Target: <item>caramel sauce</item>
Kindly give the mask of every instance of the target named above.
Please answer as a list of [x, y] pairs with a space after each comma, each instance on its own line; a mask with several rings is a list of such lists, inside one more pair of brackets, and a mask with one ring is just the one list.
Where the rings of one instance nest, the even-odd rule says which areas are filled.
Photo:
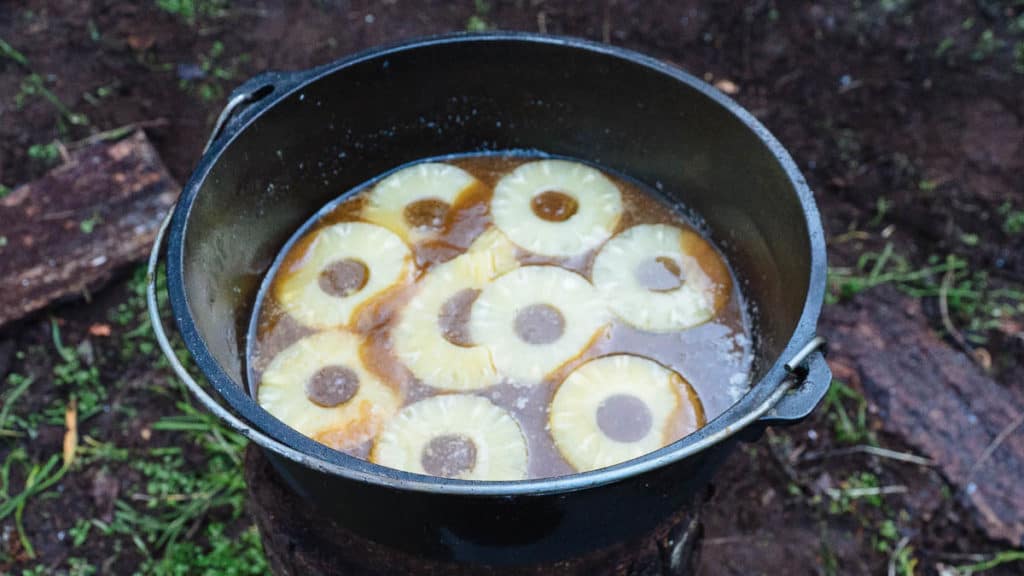
[[345, 297], [362, 289], [369, 280], [369, 270], [365, 263], [355, 259], [344, 259], [330, 263], [320, 274], [318, 278], [319, 287], [326, 293], [340, 297]]
[[439, 230], [444, 226], [447, 214], [450, 207], [447, 203], [436, 199], [426, 199], [411, 203], [404, 209], [404, 219], [411, 226], [415, 228], [423, 228], [435, 230]]
[[[530, 456], [528, 476], [533, 479], [574, 473], [557, 449], [548, 431], [547, 409], [559, 383], [574, 369], [590, 359], [615, 353], [634, 354], [652, 359], [682, 375], [678, 388], [681, 406], [665, 436], [667, 444], [692, 432], [727, 409], [748, 390], [753, 344], [741, 297], [723, 258], [682, 216], [655, 193], [629, 180], [604, 172], [621, 190], [624, 211], [616, 233], [638, 224], [670, 224], [685, 229], [684, 243], [718, 290], [716, 296], [719, 312], [710, 322], [678, 332], [658, 333], [641, 331], [616, 319], [579, 354], [538, 384], [528, 385], [507, 381], [477, 392], [513, 414], [526, 437]], [[415, 281], [433, 266], [463, 254], [477, 236], [491, 225], [489, 205], [494, 185], [503, 176], [534, 157], [481, 155], [457, 157], [443, 160], [473, 174], [479, 182], [462, 193], [450, 207], [416, 203], [413, 216], [430, 223], [436, 237], [412, 246], [417, 273], [412, 283], [395, 287], [360, 307], [352, 328], [367, 338], [360, 355], [366, 367], [401, 393], [406, 405], [440, 393], [417, 379], [394, 355], [389, 334], [396, 318], [417, 289]], [[254, 395], [261, 373], [280, 351], [313, 331], [300, 325], [283, 311], [274, 298], [280, 278], [302, 266], [317, 229], [344, 221], [358, 221], [368, 186], [355, 190], [320, 218], [283, 256], [264, 300], [258, 303], [249, 364]], [[464, 325], [477, 291], [454, 294], [438, 319], [447, 340], [458, 345], [472, 345]], [[635, 437], [644, 421], [643, 411], [628, 400], [608, 400], [598, 416], [620, 438]], [[471, 449], [441, 435], [426, 457], [439, 475], [454, 475], [465, 467]], [[671, 291], [686, 281], [678, 262], [660, 257], [642, 272], [623, 270], [624, 274], [644, 274], [642, 281], [653, 290]], [[518, 258], [523, 265], [553, 264], [588, 277], [597, 249], [572, 258], [555, 258], [519, 251]], [[532, 207], [541, 218], [567, 220], [576, 210], [575, 199], [552, 190], [542, 202], [535, 198]], [[364, 457], [369, 451], [369, 441], [350, 451]], [[451, 461], [436, 461], [439, 454], [451, 452], [460, 456]], [[544, 331], [551, 328], [548, 315], [543, 316]]]
[[573, 197], [558, 191], [546, 191], [535, 196], [531, 201], [531, 208], [535, 215], [544, 220], [552, 222], [564, 222], [573, 216], [578, 211], [578, 202]]

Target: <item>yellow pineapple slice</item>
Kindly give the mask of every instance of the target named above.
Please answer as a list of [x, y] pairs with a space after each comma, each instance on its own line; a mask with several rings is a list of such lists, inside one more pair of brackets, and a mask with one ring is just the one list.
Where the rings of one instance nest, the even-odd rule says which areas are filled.
[[499, 379], [487, 347], [474, 345], [466, 333], [465, 326], [468, 314], [481, 288], [494, 277], [517, 266], [514, 247], [497, 228], [491, 228], [476, 239], [466, 253], [433, 268], [421, 279], [418, 291], [403, 310], [391, 334], [391, 339], [397, 358], [424, 384], [440, 389], [460, 391], [484, 388], [495, 384]]
[[448, 211], [462, 193], [478, 182], [471, 174], [457, 167], [445, 163], [428, 162], [414, 165], [400, 170], [390, 175], [375, 185], [369, 195], [361, 215], [366, 220], [388, 228], [411, 244], [437, 236], [444, 226]]
[[483, 289], [473, 306], [469, 323], [472, 340], [490, 349], [496, 367], [501, 374], [520, 384], [533, 384], [542, 380], [549, 374], [584, 351], [610, 318], [606, 305], [588, 281], [576, 273], [554, 266], [526, 266], [511, 271], [497, 278]]
[[604, 296], [613, 312], [626, 323], [641, 329], [654, 332], [665, 332], [685, 329], [708, 321], [727, 303], [730, 296], [732, 281], [724, 261], [710, 244], [693, 231], [661, 224], [635, 226], [617, 235], [602, 247], [593, 264], [592, 277], [595, 286]]
[[363, 341], [359, 336], [340, 330], [331, 330], [303, 338], [277, 355], [262, 375], [257, 394], [260, 405], [277, 418], [301, 433], [340, 451], [355, 452], [368, 443], [401, 405], [399, 394], [372, 374], [361, 362], [359, 351]]
[[377, 438], [370, 458], [374, 463], [415, 473], [470, 480], [518, 480], [526, 477], [528, 469], [527, 443], [519, 425], [511, 414], [482, 397], [470, 395], [453, 394], [430, 397], [405, 407], [391, 420]]
[[545, 256], [564, 257], [579, 255], [597, 247], [613, 234], [623, 212], [621, 194], [617, 186], [597, 170], [583, 164], [562, 160], [541, 160], [523, 164], [501, 179], [496, 185], [491, 203], [491, 211], [495, 223], [514, 243], [528, 251]]
[[569, 464], [579, 472], [606, 467], [635, 458], [662, 447], [691, 432], [703, 425], [703, 411], [698, 399], [684, 379], [674, 372], [648, 359], [630, 355], [614, 355], [594, 359], [575, 369], [558, 388], [549, 409], [549, 428], [556, 446]]
[[385, 228], [361, 222], [346, 222], [329, 226], [313, 232], [301, 256], [279, 272], [284, 277], [276, 282], [275, 297], [285, 310], [301, 324], [319, 329], [346, 326], [351, 323], [358, 308], [370, 299], [388, 289], [407, 280], [414, 269], [411, 251], [400, 238]]

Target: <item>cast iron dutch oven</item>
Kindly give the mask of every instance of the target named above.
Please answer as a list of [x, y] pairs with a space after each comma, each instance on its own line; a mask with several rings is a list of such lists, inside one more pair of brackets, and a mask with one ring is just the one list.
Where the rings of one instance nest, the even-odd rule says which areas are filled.
[[[830, 377], [815, 330], [826, 284], [826, 250], [819, 216], [811, 193], [789, 155], [757, 120], [715, 89], [677, 69], [631, 51], [580, 40], [520, 33], [434, 37], [366, 52], [305, 72], [261, 74], [236, 90], [152, 254], [150, 266], [155, 271], [165, 231], [169, 229], [167, 264], [168, 292], [178, 330], [198, 368], [230, 409], [218, 404], [169, 353], [179, 375], [209, 408], [259, 445], [289, 485], [357, 533], [383, 544], [434, 558], [494, 564], [545, 562], [578, 555], [643, 533], [689, 503], [739, 437], [755, 439], [767, 424], [797, 421], [811, 412], [829, 387]], [[260, 408], [245, 387], [245, 332], [256, 291], [282, 245], [315, 212], [342, 192], [407, 162], [448, 154], [499, 150], [530, 150], [582, 159], [625, 174], [657, 188], [700, 215], [733, 266], [756, 320], [756, 357], [751, 390], [738, 403], [696, 433], [638, 459], [596, 471], [549, 479], [489, 483], [435, 478], [384, 468], [324, 447], [293, 430]], [[149, 301], [162, 348], [171, 352], [158, 318], [152, 272]]]

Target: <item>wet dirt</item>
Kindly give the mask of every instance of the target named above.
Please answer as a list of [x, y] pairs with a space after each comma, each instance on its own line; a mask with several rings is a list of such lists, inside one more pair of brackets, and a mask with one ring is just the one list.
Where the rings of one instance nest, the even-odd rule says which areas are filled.
[[[27, 65], [0, 55], [0, 184], [10, 187], [42, 175], [54, 162], [31, 146], [70, 142], [130, 123], [143, 123], [176, 179], [185, 182], [230, 88], [260, 70], [307, 68], [383, 42], [481, 26], [570, 34], [640, 50], [717, 84], [755, 114], [788, 148], [816, 194], [829, 237], [831, 266], [853, 266], [862, 253], [892, 243], [895, 251], [921, 263], [928, 255], [955, 252], [999, 286], [1019, 287], [1024, 280], [1024, 235], [1011, 226], [1007, 215], [1024, 208], [1024, 74], [1015, 70], [1014, 46], [1022, 37], [1011, 25], [1024, 9], [1010, 1], [876, 2], [727, 2], [613, 0], [591, 3], [539, 1], [482, 2], [306, 1], [223, 2], [224, 10], [197, 16], [194, 24], [149, 2], [65, 1], [0, 3], [0, 37], [23, 55]], [[1006, 548], [981, 536], [970, 517], [946, 494], [944, 481], [933, 469], [859, 455], [807, 459], [841, 448], [832, 411], [820, 408], [808, 421], [739, 448], [725, 464], [706, 509], [700, 574], [885, 574], [901, 539], [908, 538], [921, 573], [935, 573], [940, 565], [971, 564], [973, 555]], [[137, 474], [125, 463], [87, 465], [64, 477], [54, 498], [34, 500], [25, 510], [24, 525], [42, 562], [56, 568], [75, 555], [102, 566], [120, 540], [92, 537], [78, 549], [62, 537], [78, 518], [109, 517], [120, 490]], [[20, 401], [19, 410], [40, 409], [64, 393], [51, 379], [50, 315], [62, 319], [68, 341], [79, 342], [127, 296], [124, 280], [87, 302], [63, 306], [0, 331], [0, 340], [27, 354], [9, 361], [11, 371], [37, 374], [39, 380]], [[102, 377], [111, 386], [107, 410], [83, 424], [82, 433], [114, 442], [130, 451], [148, 450], [167, 439], [145, 431], [171, 409], [165, 395], [153, 393], [153, 359], [141, 357], [133, 362], [109, 362]], [[995, 378], [1024, 398], [1024, 345], [1020, 325], [1008, 320], [991, 330], [985, 346]], [[882, 486], [905, 485], [905, 493], [832, 505], [827, 494], [866, 472]], [[37, 460], [60, 451], [63, 428], [43, 425], [34, 439], [20, 444]], [[4, 571], [29, 566], [7, 519], [3, 520]], [[71, 111], [87, 116], [89, 125], [77, 125], [30, 86], [32, 73]], [[141, 557], [127, 547], [109, 569], [117, 574], [134, 569]], [[899, 451], [900, 440], [879, 435], [880, 444]], [[993, 574], [1019, 574], [1020, 564], [1000, 567]], [[6, 457], [16, 445], [2, 438], [0, 456]], [[186, 446], [186, 458], [201, 460], [200, 448]], [[887, 536], [885, 521], [894, 521], [898, 534]], [[984, 43], [985, 29], [998, 41]]]

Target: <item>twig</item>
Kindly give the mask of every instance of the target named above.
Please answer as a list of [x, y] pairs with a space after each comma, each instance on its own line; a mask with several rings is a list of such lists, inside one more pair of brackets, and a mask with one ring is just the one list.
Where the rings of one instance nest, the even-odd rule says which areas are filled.
[[899, 542], [890, 557], [888, 567], [888, 576], [896, 576], [896, 563], [899, 555], [906, 547], [909, 544], [910, 538], [905, 535]]
[[868, 454], [882, 458], [915, 464], [923, 466], [935, 466], [936, 464], [934, 460], [912, 454], [869, 445], [858, 445], [852, 447], [822, 452], [809, 453], [801, 459], [804, 462], [827, 459], [834, 457], [860, 453]]
[[826, 494], [834, 500], [838, 500], [844, 496], [850, 498], [860, 498], [874, 496], [894, 494], [903, 494], [908, 492], [907, 486], [903, 485], [890, 485], [892, 486], [853, 488], [843, 490], [832, 488], [826, 489]]
[[814, 486], [810, 484], [802, 478], [799, 472], [790, 464], [789, 459], [779, 452], [777, 445], [777, 435], [771, 428], [767, 428], [765, 432], [769, 440], [767, 443], [769, 453], [784, 473], [790, 482], [812, 493], [817, 492]]
[[1024, 410], [1018, 414], [1016, 418], [1003, 428], [1000, 432], [985, 449], [971, 468], [967, 476], [967, 480], [964, 485], [969, 486], [972, 482], [974, 476], [978, 470], [991, 456], [1000, 445], [1024, 423]]
[[113, 140], [117, 140], [124, 137], [138, 129], [167, 126], [170, 122], [165, 118], [157, 118], [155, 119], [131, 123], [115, 128], [94, 134], [81, 140], [70, 143], [66, 145], [68, 150], [74, 150], [94, 144]]
[[953, 268], [948, 268], [945, 273], [939, 291], [939, 305], [940, 313], [943, 325], [946, 331], [953, 339], [957, 344], [973, 361], [977, 362], [974, 349], [969, 345], [962, 335], [956, 328], [953, 323], [949, 313], [948, 298], [948, 294], [955, 276], [955, 272]]

